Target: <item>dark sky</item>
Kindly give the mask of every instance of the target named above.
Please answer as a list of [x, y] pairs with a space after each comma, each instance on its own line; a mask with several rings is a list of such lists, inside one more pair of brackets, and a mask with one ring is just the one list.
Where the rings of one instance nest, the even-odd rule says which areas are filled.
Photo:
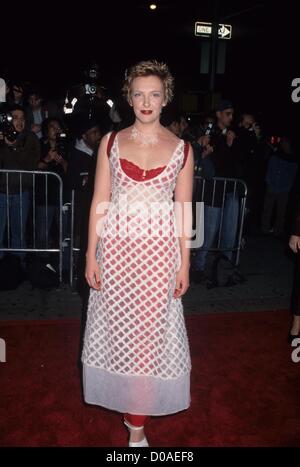
[[[1, 19], [1, 56], [0, 63], [2, 75], [35, 81], [51, 94], [81, 80], [83, 70], [92, 58], [96, 59], [100, 66], [101, 80], [111, 94], [119, 92], [126, 68], [138, 60], [153, 58], [166, 61], [175, 77], [178, 91], [208, 91], [208, 77], [200, 74], [200, 45], [202, 39], [194, 36], [194, 21], [212, 21], [215, 1], [170, 1], [157, 1], [158, 9], [153, 13], [147, 8], [150, 2], [128, 1], [118, 2], [88, 2], [68, 3], [68, 10], [63, 10], [65, 2], [39, 2], [29, 8], [28, 3], [7, 7], [5, 22]], [[226, 73], [217, 77], [216, 88], [223, 96], [232, 99], [239, 110], [247, 109], [262, 112], [275, 128], [278, 119], [278, 125], [296, 125], [299, 112], [297, 105], [291, 102], [291, 80], [299, 75], [297, 13], [294, 2], [286, 1], [277, 6], [273, 1], [218, 1], [218, 11], [220, 18], [236, 13], [233, 17], [223, 21], [233, 26], [233, 38], [227, 42], [226, 63]], [[4, 38], [8, 39], [3, 48]]]

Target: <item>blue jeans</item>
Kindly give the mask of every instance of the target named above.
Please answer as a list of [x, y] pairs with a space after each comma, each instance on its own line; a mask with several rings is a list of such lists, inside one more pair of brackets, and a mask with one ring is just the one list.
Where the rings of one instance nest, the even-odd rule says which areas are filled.
[[[26, 248], [26, 241], [25, 234], [30, 202], [29, 192], [26, 191], [21, 194], [9, 194], [8, 196], [4, 193], [0, 193], [0, 248], [3, 248], [3, 244], [4, 232], [7, 231], [7, 201], [8, 199], [9, 211], [10, 232], [8, 232], [10, 240], [10, 244], [9, 247], [13, 249]], [[18, 255], [24, 257], [26, 253], [23, 252]], [[3, 255], [3, 251], [0, 251], [0, 259]], [[22, 213], [21, 210], [21, 203], [22, 205]]]
[[36, 248], [51, 248], [50, 241], [50, 230], [52, 226], [54, 219], [59, 226], [59, 206], [47, 206], [47, 212], [45, 206], [41, 206], [37, 205], [36, 208]]
[[221, 233], [219, 232], [221, 220], [222, 207], [218, 207], [204, 206], [204, 242], [201, 248], [198, 249], [194, 262], [196, 270], [203, 271], [205, 267], [206, 258], [209, 250], [213, 245], [218, 232], [220, 235], [220, 244], [219, 248], [223, 250], [228, 250], [223, 252], [231, 261], [234, 252], [230, 251], [236, 246], [236, 240], [239, 215], [239, 200], [237, 196], [234, 197], [234, 193], [227, 193], [225, 199]]

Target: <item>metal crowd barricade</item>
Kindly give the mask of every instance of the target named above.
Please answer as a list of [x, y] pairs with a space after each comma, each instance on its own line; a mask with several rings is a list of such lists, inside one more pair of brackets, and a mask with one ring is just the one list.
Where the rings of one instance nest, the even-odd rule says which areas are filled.
[[[70, 238], [68, 239], [70, 242], [70, 280], [70, 286], [73, 287], [74, 281], [74, 265], [75, 263], [74, 258], [75, 254], [79, 252], [80, 248], [77, 246], [75, 246], [74, 238], [74, 230], [75, 208], [75, 190], [74, 188], [71, 192], [70, 213]], [[80, 176], [82, 180], [86, 177], [88, 176], [88, 172], [81, 172]]]
[[[215, 242], [213, 247], [208, 249], [201, 247], [204, 251], [218, 251], [220, 252], [231, 251], [236, 253], [235, 262], [236, 267], [239, 263], [240, 257], [240, 253], [242, 246], [243, 236], [243, 230], [246, 204], [247, 194], [247, 186], [244, 181], [239, 179], [215, 177], [208, 179], [196, 175], [194, 178], [193, 193], [193, 201], [204, 202], [204, 213], [207, 206], [221, 208], [217, 242]], [[234, 246], [231, 248], [221, 249], [221, 242], [222, 228], [224, 224], [224, 211], [226, 203], [226, 196], [231, 193], [233, 198], [238, 200], [238, 218], [237, 229]], [[221, 187], [221, 206], [217, 206], [216, 204], [220, 204], [216, 202], [217, 194], [217, 190]]]
[[70, 285], [72, 288], [74, 281], [74, 253], [79, 251], [79, 248], [76, 248], [74, 244], [74, 222], [75, 202], [75, 191], [74, 188], [71, 192], [71, 203], [70, 209], [71, 207], [70, 216], [71, 221], [70, 232]]
[[[0, 247], [0, 251], [5, 252], [36, 252], [59, 253], [59, 279], [62, 283], [63, 251], [64, 246], [63, 237], [63, 183], [61, 177], [55, 173], [44, 171], [36, 171], [16, 170], [0, 169], [0, 177], [2, 184], [5, 183], [5, 192], [1, 193], [6, 201], [6, 224], [3, 229], [3, 237], [1, 241], [5, 241], [5, 229], [7, 247]], [[50, 178], [57, 180], [58, 190], [58, 196], [59, 202], [57, 206], [59, 211], [58, 214], [58, 243], [57, 248], [49, 248], [48, 241], [48, 213], [49, 209], [48, 198], [48, 187]], [[37, 247], [36, 242], [36, 195], [37, 181], [38, 177], [45, 179], [44, 183], [45, 191], [45, 205], [41, 206], [45, 209], [45, 233], [46, 243], [45, 248]], [[11, 243], [11, 195], [19, 196], [19, 218], [21, 235], [20, 244], [20, 248], [12, 248]], [[25, 223], [28, 226], [30, 219], [32, 222], [32, 241], [31, 246], [27, 247], [23, 243], [25, 231], [23, 233], [23, 193], [28, 191], [29, 197], [29, 206], [27, 212]], [[19, 185], [17, 193], [12, 193], [10, 189], [10, 177], [14, 174], [19, 177]], [[24, 190], [23, 179], [27, 178], [27, 188]], [[1, 218], [0, 222], [4, 222]], [[29, 214], [31, 214], [31, 220]]]
[[[228, 249], [224, 250], [220, 247], [222, 227], [224, 220], [224, 210], [226, 197], [229, 187], [234, 197], [237, 196], [239, 201], [239, 215], [237, 232], [235, 245], [230, 251], [236, 252], [235, 265], [239, 265], [240, 254], [242, 243], [242, 238], [244, 221], [247, 192], [247, 187], [244, 181], [239, 179], [223, 178], [218, 178], [206, 179], [200, 176], [194, 176], [193, 195], [193, 201], [204, 202], [204, 210], [207, 203], [214, 208], [216, 195], [216, 189], [218, 185], [222, 185], [222, 197], [221, 216], [217, 242], [214, 247], [206, 251], [228, 251]], [[70, 285], [73, 286], [74, 278], [74, 255], [80, 251], [80, 248], [74, 246], [74, 223], [75, 201], [75, 190], [72, 190], [71, 197], [71, 207], [70, 217], [71, 221], [70, 232], [70, 255]], [[211, 199], [207, 199], [207, 195], [206, 190], [209, 184], [211, 188]], [[79, 174], [83, 177], [87, 175], [87, 172]]]

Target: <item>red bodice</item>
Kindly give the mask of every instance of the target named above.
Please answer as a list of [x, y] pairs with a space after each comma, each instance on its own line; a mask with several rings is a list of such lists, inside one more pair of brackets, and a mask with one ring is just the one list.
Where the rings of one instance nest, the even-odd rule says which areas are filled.
[[120, 162], [123, 170], [130, 178], [132, 178], [137, 181], [141, 181], [150, 179], [158, 175], [164, 170], [166, 166], [163, 166], [152, 169], [146, 170], [144, 170], [132, 162], [127, 160], [128, 159], [120, 158]]
[[[132, 162], [123, 158], [119, 159], [122, 169], [128, 176], [137, 181], [141, 181], [146, 180], [153, 178], [163, 172], [167, 165], [163, 166], [154, 168], [155, 169], [144, 170]], [[112, 132], [109, 138], [107, 149], [107, 154], [109, 158], [110, 155], [110, 151], [117, 133], [116, 132]], [[184, 167], [186, 162], [189, 151], [189, 143], [185, 141], [184, 148], [184, 158], [182, 168]]]

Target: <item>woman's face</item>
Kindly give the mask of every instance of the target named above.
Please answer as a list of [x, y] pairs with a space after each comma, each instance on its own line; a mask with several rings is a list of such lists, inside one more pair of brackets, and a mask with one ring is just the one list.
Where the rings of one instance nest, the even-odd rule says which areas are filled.
[[152, 75], [150, 76], [134, 78], [131, 85], [130, 97], [129, 102], [132, 106], [137, 119], [144, 123], [149, 123], [159, 119], [162, 108], [165, 104], [165, 96], [163, 84], [160, 78]]
[[61, 133], [62, 133], [62, 130], [59, 124], [59, 122], [55, 121], [51, 121], [48, 126], [48, 129], [47, 136], [49, 140], [55, 140], [57, 136]]
[[23, 96], [23, 91], [22, 87], [15, 85], [13, 87], [13, 92], [15, 101], [19, 101]]
[[18, 133], [21, 133], [25, 128], [25, 116], [23, 111], [19, 110], [16, 110], [12, 111], [12, 122], [15, 129]]

